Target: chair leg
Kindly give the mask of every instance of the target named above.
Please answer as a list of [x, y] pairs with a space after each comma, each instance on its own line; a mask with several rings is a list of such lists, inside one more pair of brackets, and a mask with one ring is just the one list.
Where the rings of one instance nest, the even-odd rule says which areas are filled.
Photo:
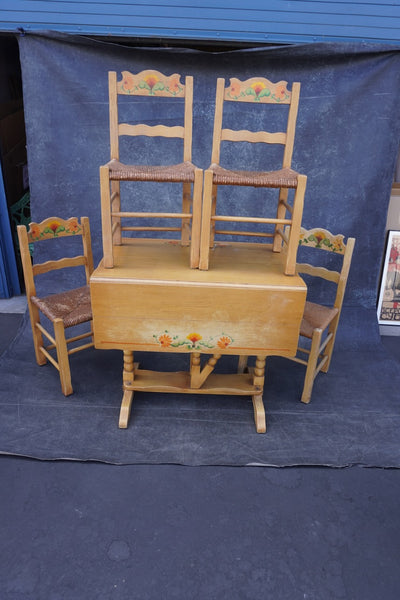
[[44, 346], [42, 334], [36, 325], [40, 322], [40, 316], [39, 311], [35, 305], [29, 304], [29, 310], [33, 340], [36, 359], [38, 365], [43, 365], [47, 363], [47, 359], [40, 349]]
[[212, 197], [213, 179], [213, 172], [207, 169], [204, 174], [203, 206], [202, 215], [201, 234], [200, 255], [199, 270], [208, 270], [209, 264], [209, 260], [211, 228]]
[[307, 180], [306, 175], [298, 175], [298, 185], [295, 194], [293, 205], [292, 223], [290, 229], [286, 260], [286, 264], [284, 272], [287, 275], [294, 275], [296, 270], [296, 264], [301, 225], [304, 203], [304, 198]]
[[201, 222], [202, 214], [201, 216], [203, 173], [202, 169], [195, 169], [195, 180], [193, 186], [193, 194], [192, 217], [191, 239], [190, 260], [190, 268], [199, 268], [201, 235]]
[[65, 334], [65, 330], [63, 322], [61, 319], [55, 319], [54, 323], [54, 329], [57, 355], [62, 393], [66, 396], [71, 395], [73, 392], [71, 381], [71, 376], [70, 372], [69, 359]]
[[240, 374], [245, 372], [247, 368], [248, 358], [248, 356], [244, 355], [240, 355], [239, 357], [238, 364], [238, 368], [237, 372]]
[[337, 327], [338, 327], [339, 315], [332, 321], [329, 327], [328, 332], [328, 336], [330, 335], [332, 336], [325, 348], [323, 354], [324, 357], [328, 357], [321, 369], [322, 372], [327, 373], [329, 369], [331, 361], [335, 342]]
[[[215, 217], [216, 213], [217, 197], [217, 192], [218, 186], [214, 184], [213, 183], [212, 190], [212, 198], [211, 213], [211, 217]], [[215, 241], [215, 234], [216, 224], [215, 220], [211, 220], [210, 227], [210, 235], [209, 248], [213, 248]]]
[[[278, 219], [284, 219], [286, 214], [286, 208], [284, 203], [287, 202], [288, 196], [288, 188], [282, 188], [279, 192], [279, 197], [277, 210], [276, 217]], [[278, 233], [278, 228], [279, 230], [280, 225], [276, 225], [275, 228], [273, 244], [273, 252], [280, 252], [282, 247], [282, 239]]]
[[301, 402], [308, 404], [310, 402], [311, 398], [318, 360], [322, 336], [322, 329], [315, 329], [313, 333], [310, 354], [307, 363], [307, 367], [304, 382], [303, 390], [301, 398]]
[[[192, 204], [191, 199], [192, 198], [191, 191], [191, 184], [187, 182], [183, 183], [182, 196], [182, 213], [189, 213]], [[190, 241], [190, 219], [186, 218], [182, 219], [181, 230], [181, 246], [189, 246]]]
[[113, 237], [112, 233], [111, 200], [110, 192], [109, 169], [105, 165], [100, 168], [100, 184], [101, 206], [102, 233], [103, 243], [103, 262], [105, 268], [111, 268], [114, 266], [113, 257]]

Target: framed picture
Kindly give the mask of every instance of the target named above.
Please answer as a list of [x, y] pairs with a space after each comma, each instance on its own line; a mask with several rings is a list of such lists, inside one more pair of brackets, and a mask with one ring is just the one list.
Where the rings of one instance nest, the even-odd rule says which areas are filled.
[[389, 231], [383, 269], [377, 312], [378, 320], [379, 324], [396, 325], [400, 325], [400, 231]]

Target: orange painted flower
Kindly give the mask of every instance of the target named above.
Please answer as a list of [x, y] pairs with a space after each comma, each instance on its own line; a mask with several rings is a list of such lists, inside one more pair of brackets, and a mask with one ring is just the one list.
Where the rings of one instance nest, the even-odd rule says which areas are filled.
[[172, 340], [171, 336], [165, 333], [161, 335], [160, 335], [158, 339], [159, 342], [162, 347], [168, 347], [171, 345], [172, 341]]
[[235, 81], [231, 83], [230, 90], [230, 95], [234, 97], [238, 97], [240, 94], [240, 83]]
[[343, 252], [344, 250], [344, 246], [342, 240], [339, 238], [337, 238], [333, 240], [333, 245], [334, 251], [339, 252]]
[[202, 336], [200, 334], [196, 333], [189, 333], [191, 334], [187, 335], [187, 339], [192, 342], [193, 345], [197, 342], [201, 340], [202, 338]]
[[275, 92], [275, 96], [280, 99], [284, 99], [286, 96], [286, 89], [284, 85], [279, 85], [278, 87], [277, 85]]
[[151, 91], [153, 88], [159, 80], [159, 78], [154, 74], [150, 74], [152, 75], [148, 75], [145, 79], [145, 80]]
[[251, 87], [254, 91], [257, 96], [266, 88], [266, 86], [263, 82], [259, 81], [260, 82], [253, 82], [255, 83], [251, 84]]
[[125, 91], [129, 92], [133, 90], [134, 86], [134, 78], [132, 74], [127, 71], [123, 71], [122, 73], [123, 77], [122, 84], [122, 89]]
[[318, 245], [325, 239], [325, 235], [324, 232], [320, 231], [318, 231], [314, 233], [314, 237], [316, 238]]
[[177, 77], [175, 77], [171, 79], [169, 85], [169, 91], [173, 94], [175, 94], [179, 92], [179, 78]]
[[68, 231], [73, 233], [79, 231], [79, 225], [77, 219], [73, 219], [68, 225]]
[[40, 227], [39, 226], [35, 224], [31, 224], [30, 227], [29, 231], [29, 235], [31, 239], [37, 239], [40, 237], [41, 233]]
[[49, 223], [48, 228], [49, 229], [55, 234], [59, 228], [60, 227], [60, 223], [56, 221], [52, 221], [54, 222]]
[[226, 348], [230, 345], [232, 341], [230, 337], [226, 336], [222, 336], [217, 342], [218, 347], [222, 348], [220, 349], [224, 349]]

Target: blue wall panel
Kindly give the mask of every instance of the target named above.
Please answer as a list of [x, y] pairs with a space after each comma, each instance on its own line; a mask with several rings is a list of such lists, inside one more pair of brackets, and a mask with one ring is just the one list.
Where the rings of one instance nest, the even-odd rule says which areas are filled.
[[180, 39], [204, 41], [274, 43], [284, 43], [326, 41], [358, 41], [400, 43], [400, 0], [385, 2], [353, 0], [290, 0], [201, 0], [155, 0], [139, 3], [123, 1], [91, 0], [2, 0], [0, 4], [0, 31], [16, 31], [19, 27], [28, 31], [53, 30], [79, 34], [157, 39]]

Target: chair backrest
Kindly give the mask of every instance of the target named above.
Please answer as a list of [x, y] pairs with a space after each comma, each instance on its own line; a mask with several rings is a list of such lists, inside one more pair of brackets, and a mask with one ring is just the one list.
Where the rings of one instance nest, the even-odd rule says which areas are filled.
[[[29, 230], [23, 225], [19, 225], [17, 228], [27, 299], [36, 295], [36, 288], [34, 278], [38, 275], [47, 273], [51, 271], [71, 267], [83, 266], [85, 270], [86, 283], [89, 283], [90, 276], [93, 271], [93, 262], [89, 221], [88, 217], [82, 217], [80, 222], [78, 218], [72, 217], [67, 220], [56, 217], [51, 217], [39, 223], [31, 222], [29, 226]], [[29, 244], [35, 244], [40, 241], [65, 237], [77, 236], [82, 238], [83, 253], [72, 257], [60, 258], [56, 260], [46, 260], [45, 262], [32, 264]]]
[[[221, 141], [227, 141], [236, 142], [240, 141], [284, 145], [282, 168], [290, 168], [292, 159], [300, 90], [300, 83], [296, 82], [292, 84], [292, 91], [287, 90], [287, 82], [281, 81], [275, 84], [263, 77], [255, 77], [242, 81], [231, 77], [229, 86], [225, 87], [225, 82], [224, 78], [218, 78], [217, 83], [212, 154], [212, 163], [219, 164], [220, 159]], [[223, 107], [225, 101], [260, 104], [289, 105], [286, 132], [277, 132], [238, 130], [226, 129], [222, 127], [223, 121]]]
[[[181, 74], [175, 74], [167, 76], [155, 70], [144, 70], [137, 74], [126, 71], [122, 71], [122, 79], [117, 82], [117, 73], [113, 71], [109, 72], [109, 103], [110, 125], [110, 139], [111, 159], [119, 159], [119, 136], [139, 136], [177, 138], [183, 138], [183, 161], [191, 161], [192, 147], [193, 82], [193, 77], [185, 76], [185, 84], [181, 83]], [[118, 99], [119, 95], [134, 96], [174, 98], [184, 98], [184, 125], [169, 126], [161, 124], [156, 125], [120, 123], [118, 115]]]
[[340, 234], [335, 235], [325, 229], [317, 228], [307, 230], [301, 227], [299, 245], [305, 247], [328, 251], [340, 255], [343, 259], [341, 271], [338, 271], [324, 267], [312, 265], [308, 263], [297, 263], [297, 271], [301, 274], [305, 274], [324, 279], [332, 282], [337, 285], [337, 290], [333, 307], [340, 311], [342, 306], [355, 243], [355, 239], [350, 237], [344, 243], [344, 236]]

